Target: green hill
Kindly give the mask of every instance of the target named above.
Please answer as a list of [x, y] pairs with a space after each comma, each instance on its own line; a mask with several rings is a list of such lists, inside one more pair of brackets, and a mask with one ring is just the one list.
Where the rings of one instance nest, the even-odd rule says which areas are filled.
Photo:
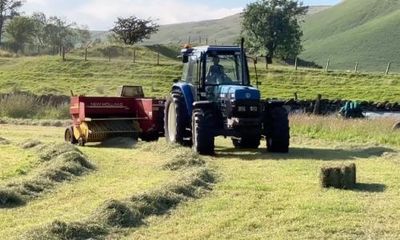
[[[241, 18], [239, 13], [235, 15], [220, 19], [185, 23], [166, 25], [161, 26], [159, 32], [153, 35], [151, 39], [145, 42], [145, 44], [167, 44], [186, 43], [190, 37], [191, 42], [206, 44], [206, 38], [210, 44], [232, 44], [239, 38], [241, 27]], [[308, 14], [312, 15], [330, 7], [331, 6], [311, 6]]]
[[333, 69], [353, 69], [356, 62], [359, 62], [361, 70], [378, 71], [384, 71], [389, 61], [393, 62], [392, 69], [398, 71], [400, 70], [399, 47], [400, 31], [398, 23], [400, 22], [400, 1], [396, 0], [347, 0], [333, 7], [307, 17], [304, 26], [304, 40], [305, 52], [301, 55], [304, 59], [315, 61], [323, 66], [329, 57], [330, 58]]

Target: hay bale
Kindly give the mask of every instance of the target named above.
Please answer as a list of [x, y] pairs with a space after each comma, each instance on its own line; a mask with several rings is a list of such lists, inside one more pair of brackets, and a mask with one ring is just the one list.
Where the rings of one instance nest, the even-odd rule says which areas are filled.
[[22, 196], [15, 191], [14, 191], [7, 189], [0, 189], [0, 208], [7, 208], [11, 207], [18, 206], [25, 204], [25, 202]]
[[333, 169], [332, 167], [329, 178], [329, 183], [330, 187], [336, 188], [340, 188], [342, 180], [341, 173], [341, 168], [339, 167], [334, 167]]
[[331, 172], [331, 168], [327, 167], [324, 167], [322, 168], [321, 169], [320, 179], [321, 185], [323, 188], [328, 188], [332, 186], [330, 186], [330, 182], [329, 180]]
[[10, 141], [4, 138], [0, 137], [0, 145], [9, 145], [10, 143]]
[[37, 140], [29, 139], [31, 140], [28, 140], [20, 144], [21, 148], [26, 149], [31, 149], [38, 146], [44, 144], [41, 141]]
[[352, 189], [356, 187], [356, 166], [355, 164], [351, 164], [346, 166], [345, 165], [333, 167], [323, 167], [321, 168], [320, 179], [321, 186], [324, 188], [329, 188], [331, 187], [339, 189]]

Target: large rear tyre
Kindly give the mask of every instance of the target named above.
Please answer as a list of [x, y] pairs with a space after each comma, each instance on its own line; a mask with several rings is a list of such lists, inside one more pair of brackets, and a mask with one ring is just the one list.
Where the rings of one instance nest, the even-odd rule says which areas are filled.
[[66, 142], [72, 144], [78, 144], [78, 140], [75, 138], [73, 128], [71, 125], [70, 127], [68, 127], [65, 131], [64, 137], [65, 141]]
[[242, 136], [241, 139], [232, 139], [232, 142], [235, 148], [240, 149], [258, 149], [260, 145], [261, 136]]
[[193, 111], [192, 118], [192, 125], [193, 147], [192, 145], [194, 151], [202, 155], [213, 155], [215, 154], [214, 150], [215, 146], [214, 137], [213, 116], [211, 111], [197, 109]]
[[276, 153], [289, 153], [290, 137], [290, 133], [289, 120], [288, 113], [286, 109], [282, 107], [274, 107], [266, 111], [266, 120], [264, 123], [264, 127], [267, 143], [267, 148], [269, 152]]
[[190, 131], [187, 130], [189, 126], [189, 117], [187, 113], [186, 106], [183, 98], [180, 93], [175, 92], [167, 99], [166, 104], [164, 118], [164, 122], [165, 136], [168, 142], [174, 144], [179, 144], [185, 146], [191, 146], [191, 140], [190, 135]]

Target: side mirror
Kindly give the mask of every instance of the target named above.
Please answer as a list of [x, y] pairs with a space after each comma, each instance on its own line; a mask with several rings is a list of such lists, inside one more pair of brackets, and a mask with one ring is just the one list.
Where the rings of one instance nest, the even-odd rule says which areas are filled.
[[182, 80], [179, 78], [177, 78], [173, 80], [173, 83], [177, 83]]
[[258, 86], [262, 85], [262, 82], [259, 82], [258, 80], [257, 85]]

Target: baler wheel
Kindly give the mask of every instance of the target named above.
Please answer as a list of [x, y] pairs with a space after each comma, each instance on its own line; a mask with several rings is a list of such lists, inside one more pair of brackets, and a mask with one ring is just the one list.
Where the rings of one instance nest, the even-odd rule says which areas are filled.
[[74, 144], [78, 144], [78, 140], [75, 138], [73, 128], [72, 126], [70, 127], [65, 130], [65, 134], [64, 137], [66, 142], [70, 143], [76, 145]]
[[204, 110], [200, 109], [195, 109], [192, 115], [192, 125], [193, 147], [192, 145], [194, 151], [202, 155], [214, 155], [215, 142], [214, 138], [213, 129], [214, 129], [213, 124], [213, 116], [211, 111]]

